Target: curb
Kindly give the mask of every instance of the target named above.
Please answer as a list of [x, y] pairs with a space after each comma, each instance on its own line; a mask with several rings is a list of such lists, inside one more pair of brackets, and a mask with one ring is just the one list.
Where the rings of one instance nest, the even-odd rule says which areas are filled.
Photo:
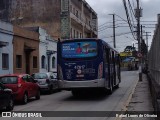
[[[137, 79], [131, 92], [124, 106], [121, 110], [122, 111], [127, 111], [127, 106], [129, 106], [129, 104], [132, 98], [132, 96], [134, 93], [137, 85], [139, 81], [138, 79]], [[115, 120], [120, 120], [124, 117], [117, 117], [119, 118], [115, 118]]]

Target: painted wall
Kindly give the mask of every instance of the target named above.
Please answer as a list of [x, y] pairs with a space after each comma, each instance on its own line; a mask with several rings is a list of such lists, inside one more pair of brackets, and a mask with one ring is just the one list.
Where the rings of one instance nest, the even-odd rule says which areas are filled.
[[[49, 70], [52, 71], [57, 71], [57, 51], [56, 53], [57, 49], [57, 40], [55, 40], [48, 35], [46, 31], [47, 30], [45, 30], [41, 28], [39, 28], [39, 37], [40, 41], [39, 48], [39, 58], [40, 58], [39, 60], [40, 70], [38, 71], [43, 72], [47, 72], [48, 70], [48, 63], [49, 61]], [[50, 56], [50, 60], [48, 61], [48, 58], [47, 51], [55, 51], [55, 53], [54, 53]], [[45, 66], [43, 69], [42, 66], [42, 56], [45, 56]], [[52, 66], [52, 57], [55, 57], [55, 66], [53, 69]]]
[[[4, 42], [8, 42], [8, 45], [5, 47], [0, 48], [0, 75], [7, 74], [12, 74], [13, 72], [13, 43], [12, 45], [13, 39], [13, 26], [11, 24], [4, 22], [0, 21], [0, 41]], [[9, 68], [7, 69], [2, 69], [2, 53], [10, 54], [9, 55]]]
[[[32, 74], [38, 72], [39, 72], [39, 63], [38, 65], [39, 61], [39, 34], [36, 32], [31, 31], [21, 28], [17, 26], [15, 26], [13, 27], [14, 35], [13, 48], [14, 50], [13, 55], [13, 59], [14, 65], [13, 63], [14, 68], [12, 69], [14, 69], [14, 73], [23, 73]], [[17, 68], [16, 63], [16, 57], [17, 55], [21, 55], [22, 57], [22, 64], [21, 68]], [[37, 66], [35, 69], [33, 66], [33, 57], [37, 57], [37, 62], [36, 60]], [[34, 50], [31, 50], [32, 49]]]

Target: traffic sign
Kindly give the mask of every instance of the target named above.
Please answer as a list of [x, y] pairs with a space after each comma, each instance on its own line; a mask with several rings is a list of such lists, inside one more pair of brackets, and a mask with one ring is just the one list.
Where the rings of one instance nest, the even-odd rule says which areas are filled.
[[139, 57], [142, 57], [142, 54], [141, 53], [137, 53], [138, 58]]

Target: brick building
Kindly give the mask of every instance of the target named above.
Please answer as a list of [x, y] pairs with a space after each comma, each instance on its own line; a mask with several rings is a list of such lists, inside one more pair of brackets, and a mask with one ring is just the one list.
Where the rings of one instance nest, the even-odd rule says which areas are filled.
[[97, 19], [97, 15], [95, 12], [89, 5], [85, 0], [1, 0], [0, 3], [0, 19], [13, 23], [15, 25], [19, 25], [23, 27], [35, 27], [39, 26], [48, 31], [46, 32], [51, 35], [54, 39], [63, 38], [86, 38], [84, 37], [92, 38], [96, 38], [97, 36], [97, 25], [98, 27]]

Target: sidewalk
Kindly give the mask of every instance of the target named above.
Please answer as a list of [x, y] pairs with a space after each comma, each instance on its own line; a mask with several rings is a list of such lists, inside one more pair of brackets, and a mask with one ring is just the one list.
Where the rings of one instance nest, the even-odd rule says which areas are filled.
[[[127, 111], [137, 111], [141, 112], [145, 111], [146, 112], [150, 111], [154, 111], [152, 104], [151, 96], [150, 92], [149, 83], [147, 79], [147, 77], [144, 73], [143, 75], [143, 79], [142, 81], [138, 81], [137, 85], [136, 86], [135, 90], [132, 96], [131, 101], [130, 101], [128, 106], [127, 107]], [[121, 120], [155, 120], [155, 118], [150, 118], [144, 117], [146, 118], [124, 118]]]

